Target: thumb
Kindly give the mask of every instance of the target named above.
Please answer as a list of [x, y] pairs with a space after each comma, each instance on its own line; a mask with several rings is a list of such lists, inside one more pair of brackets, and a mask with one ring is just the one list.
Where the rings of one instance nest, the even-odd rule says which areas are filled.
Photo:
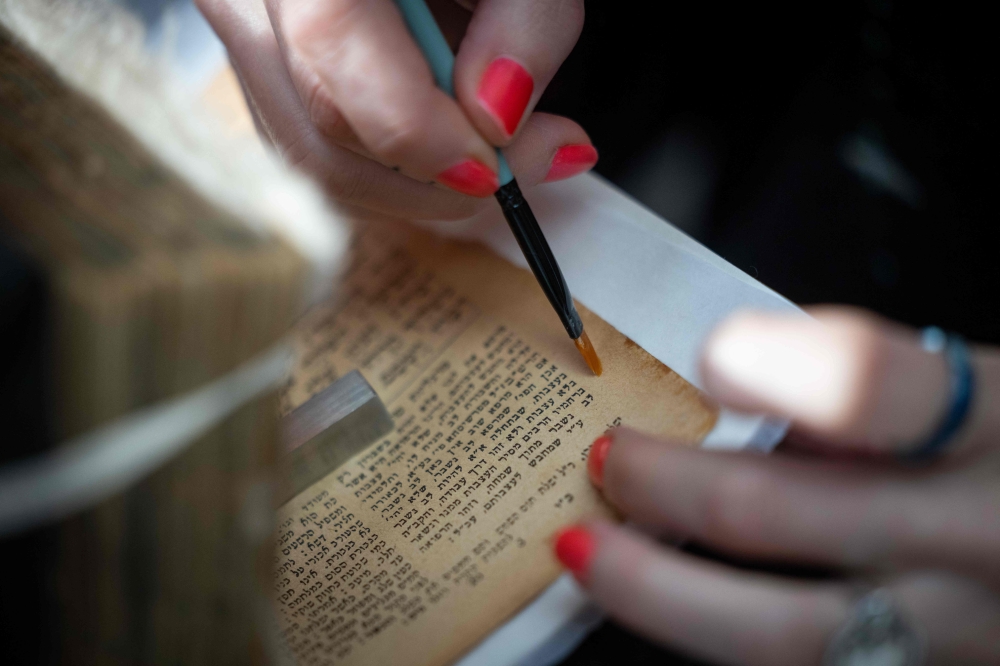
[[827, 441], [845, 443], [864, 443], [864, 447], [882, 451], [907, 446], [931, 433], [943, 417], [949, 395], [947, 365], [941, 354], [927, 353], [921, 346], [916, 332], [860, 311], [843, 308], [821, 308], [810, 311], [814, 318], [783, 314], [741, 313], [727, 320], [712, 334], [703, 352], [700, 369], [707, 388], [719, 401], [738, 410], [770, 413], [791, 419], [798, 428]]

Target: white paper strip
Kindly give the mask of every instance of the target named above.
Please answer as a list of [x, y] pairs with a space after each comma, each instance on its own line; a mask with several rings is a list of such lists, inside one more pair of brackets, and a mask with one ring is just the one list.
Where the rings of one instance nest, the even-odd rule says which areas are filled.
[[[587, 175], [530, 190], [526, 196], [557, 258], [575, 298], [694, 385], [703, 387], [697, 368], [700, 350], [711, 330], [727, 316], [740, 309], [798, 311], [797, 307], [641, 206], [597, 176]], [[547, 666], [560, 660], [580, 642], [601, 617], [569, 575], [564, 575], [529, 605], [462, 658], [457, 666]], [[714, 429], [703, 442], [705, 448], [770, 450], [784, 435], [788, 424], [758, 415], [737, 414], [724, 409]], [[431, 224], [442, 234], [480, 240], [513, 263], [526, 268], [522, 254], [497, 207], [493, 207], [469, 221]]]
[[47, 453], [0, 468], [0, 537], [41, 524], [57, 520], [94, 505], [122, 491], [174, 456], [239, 407], [284, 379], [291, 368], [292, 351], [283, 343], [223, 376], [195, 390], [153, 406], [135, 411], [113, 422], [58, 446]]

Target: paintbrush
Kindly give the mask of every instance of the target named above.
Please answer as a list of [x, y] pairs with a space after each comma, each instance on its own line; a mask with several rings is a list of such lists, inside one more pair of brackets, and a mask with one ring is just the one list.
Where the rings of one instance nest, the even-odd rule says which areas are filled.
[[[568, 287], [557, 262], [501, 151], [496, 149], [499, 165], [498, 174], [500, 187], [495, 196], [528, 264], [588, 367], [599, 377], [602, 373], [602, 364], [584, 328]], [[424, 0], [395, 0], [412, 35], [426, 58], [438, 87], [450, 96], [455, 97], [453, 82], [454, 56], [446, 40]]]

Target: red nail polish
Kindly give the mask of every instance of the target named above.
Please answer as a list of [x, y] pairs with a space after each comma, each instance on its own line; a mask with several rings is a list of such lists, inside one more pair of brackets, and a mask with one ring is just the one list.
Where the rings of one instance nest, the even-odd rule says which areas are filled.
[[490, 63], [483, 75], [477, 93], [477, 99], [510, 137], [519, 124], [533, 92], [533, 78], [518, 62], [506, 57], [498, 57]]
[[587, 469], [589, 477], [592, 483], [599, 489], [603, 489], [603, 477], [605, 462], [613, 440], [609, 435], [603, 435], [594, 441], [589, 452], [587, 462]]
[[436, 178], [438, 182], [461, 193], [476, 197], [487, 197], [496, 192], [499, 186], [497, 174], [487, 166], [474, 159], [468, 159], [440, 173]]
[[598, 160], [598, 153], [592, 145], [585, 144], [561, 146], [556, 152], [544, 182], [548, 182], [568, 178], [588, 170], [594, 166]]
[[564, 566], [568, 568], [578, 578], [585, 575], [589, 566], [595, 547], [593, 536], [584, 528], [579, 526], [573, 526], [563, 530], [557, 535], [554, 548], [556, 556]]

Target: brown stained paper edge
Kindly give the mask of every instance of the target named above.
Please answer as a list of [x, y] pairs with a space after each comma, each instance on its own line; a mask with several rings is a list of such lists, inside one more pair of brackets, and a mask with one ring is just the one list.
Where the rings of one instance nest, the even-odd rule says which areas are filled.
[[[530, 273], [510, 264], [479, 244], [444, 240], [406, 225], [386, 231], [405, 238], [403, 244], [422, 266], [431, 266], [439, 277], [475, 302], [486, 315], [508, 326], [534, 348], [553, 348], [561, 365], [579, 371], [583, 361], [566, 335]], [[598, 316], [581, 306], [581, 314], [606, 367], [624, 359], [630, 367], [626, 376], [611, 373], [589, 381], [622, 384], [615, 394], [619, 401], [648, 403], [647, 410], [663, 403], [660, 398], [697, 399], [698, 413], [682, 415], [697, 423], [681, 423], [693, 434], [692, 445], [710, 431], [717, 417], [717, 409], [695, 389], [670, 369]], [[431, 666], [450, 663], [469, 651], [499, 626], [518, 613], [559, 576], [561, 570], [553, 558], [547, 566], [534, 565], [511, 593], [472, 622], [458, 623], [446, 641], [439, 642], [439, 648], [429, 650], [424, 659], [411, 662]], [[295, 497], [287, 506], [297, 508], [288, 511], [289, 518], [302, 515], [299, 501], [318, 491], [317, 485], [329, 479], [329, 475]], [[446, 568], [454, 554], [439, 551], [428, 558]], [[367, 663], [364, 646], [348, 658], [349, 663]], [[415, 375], [414, 382], [429, 373], [437, 361], [431, 361]], [[606, 505], [598, 505], [596, 513], [613, 518], [613, 511]], [[434, 622], [434, 610], [418, 621], [424, 625]], [[400, 543], [405, 542], [405, 537], [385, 531]], [[500, 575], [498, 580], [489, 587], [506, 587]], [[346, 463], [345, 468], [365, 454], [366, 449]], [[547, 316], [540, 330], [536, 320]], [[541, 538], [547, 546], [552, 537], [546, 535]], [[502, 562], [493, 566], [508, 568], [510, 564]], [[470, 594], [476, 597], [482, 596], [478, 591]], [[461, 332], [447, 349], [461, 337]], [[375, 222], [375, 228], [386, 223]], [[456, 548], [459, 554], [468, 550]]]

